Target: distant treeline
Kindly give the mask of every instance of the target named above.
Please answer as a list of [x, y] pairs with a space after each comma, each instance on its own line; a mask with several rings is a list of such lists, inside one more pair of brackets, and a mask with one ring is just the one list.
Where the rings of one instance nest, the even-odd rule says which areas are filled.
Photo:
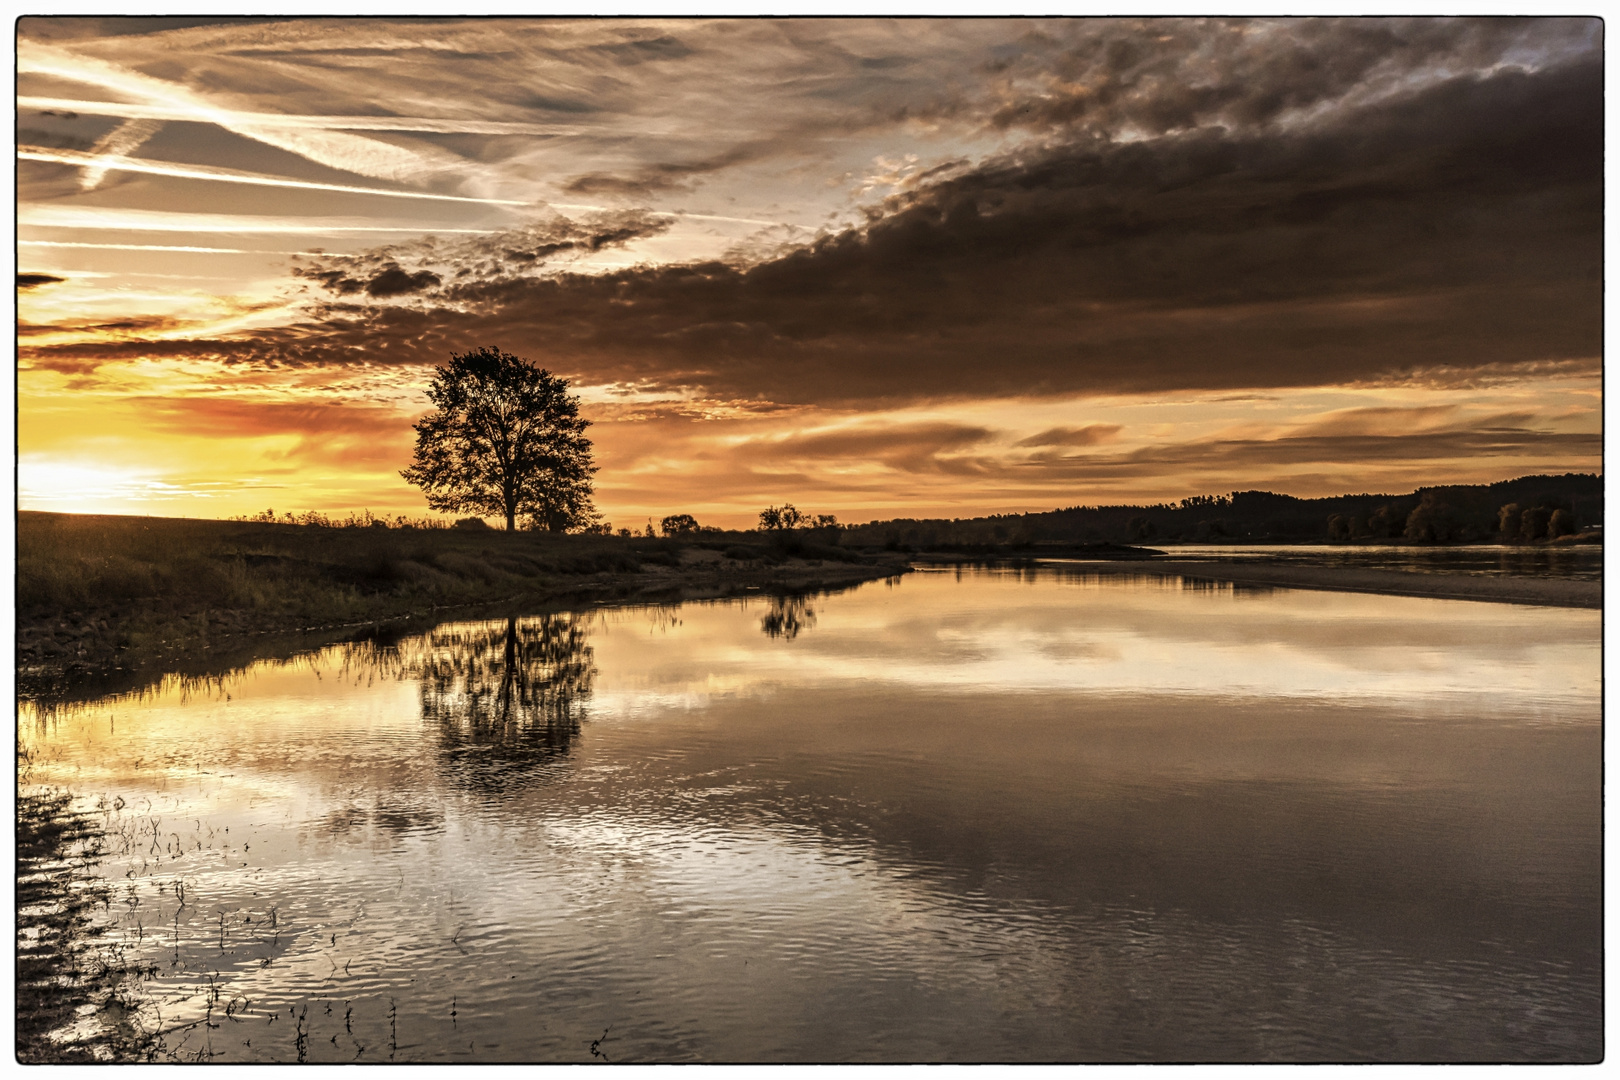
[[1046, 543], [1284, 541], [1538, 542], [1591, 530], [1602, 525], [1602, 478], [1596, 474], [1532, 475], [1494, 484], [1427, 487], [1406, 495], [1364, 494], [1311, 499], [1253, 490], [1152, 505], [1080, 506], [1039, 513], [999, 515], [966, 519], [897, 519], [847, 527], [842, 540], [846, 545], [903, 549], [999, 547]]

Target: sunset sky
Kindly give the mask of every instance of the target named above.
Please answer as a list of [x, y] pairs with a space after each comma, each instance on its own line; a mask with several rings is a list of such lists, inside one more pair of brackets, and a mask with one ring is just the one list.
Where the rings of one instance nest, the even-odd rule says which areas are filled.
[[1262, 488], [1308, 497], [1601, 468], [1603, 27], [1597, 19], [1393, 20], [204, 20], [25, 18], [18, 29], [19, 504], [26, 509], [224, 517], [261, 510], [427, 514], [424, 498], [401, 479], [433, 366], [485, 344], [524, 356], [574, 381], [598, 452], [597, 505], [617, 527], [687, 511], [706, 524], [745, 526], [780, 501], [845, 520], [1040, 510]]

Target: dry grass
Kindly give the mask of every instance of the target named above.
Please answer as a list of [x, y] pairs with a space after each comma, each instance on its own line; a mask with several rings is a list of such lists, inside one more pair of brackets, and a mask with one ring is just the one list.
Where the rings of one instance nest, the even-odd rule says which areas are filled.
[[118, 654], [208, 648], [231, 636], [395, 619], [428, 610], [548, 593], [592, 575], [637, 572], [647, 561], [672, 561], [670, 541], [465, 530], [342, 528], [264, 523], [32, 513], [18, 514], [17, 589], [20, 663], [63, 664], [79, 660], [104, 663]]

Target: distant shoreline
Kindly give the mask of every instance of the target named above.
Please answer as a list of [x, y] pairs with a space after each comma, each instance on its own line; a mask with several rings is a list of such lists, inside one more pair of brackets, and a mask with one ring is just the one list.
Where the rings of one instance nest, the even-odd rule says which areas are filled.
[[1106, 561], [1074, 563], [1099, 574], [1177, 576], [1251, 586], [1369, 593], [1442, 599], [1590, 609], [1602, 609], [1602, 582], [1589, 580], [1409, 572], [1383, 569], [1275, 564], [1219, 560], [1201, 561], [1169, 558], [1123, 562]]

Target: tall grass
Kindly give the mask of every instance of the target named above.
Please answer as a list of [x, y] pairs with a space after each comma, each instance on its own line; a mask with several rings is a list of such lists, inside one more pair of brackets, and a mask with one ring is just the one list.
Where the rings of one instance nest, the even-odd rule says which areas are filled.
[[409, 609], [415, 603], [457, 603], [511, 596], [564, 576], [639, 570], [647, 541], [458, 529], [338, 528], [322, 525], [25, 513], [18, 514], [17, 605], [22, 617], [90, 610], [116, 613], [124, 623], [171, 622], [175, 613], [247, 612], [275, 624], [340, 623]]

